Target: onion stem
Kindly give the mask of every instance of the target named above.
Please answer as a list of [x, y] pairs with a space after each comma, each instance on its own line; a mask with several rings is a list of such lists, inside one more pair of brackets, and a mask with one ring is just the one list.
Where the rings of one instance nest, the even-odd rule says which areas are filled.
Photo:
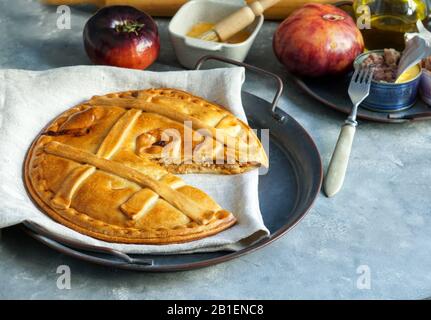
[[144, 24], [143, 23], [139, 23], [136, 21], [124, 20], [126, 21], [122, 21], [115, 26], [115, 30], [118, 32], [130, 33], [134, 33], [138, 36], [138, 32], [144, 27]]

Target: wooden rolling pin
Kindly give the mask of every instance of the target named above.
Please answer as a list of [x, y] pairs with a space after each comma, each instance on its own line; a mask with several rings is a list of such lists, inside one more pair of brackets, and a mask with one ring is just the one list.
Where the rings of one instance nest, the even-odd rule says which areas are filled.
[[125, 5], [132, 6], [144, 11], [152, 16], [157, 16], [170, 17], [174, 15], [178, 10], [187, 0], [41, 0], [41, 2], [50, 5], [71, 5], [88, 4], [95, 5], [99, 7], [109, 6], [116, 5]]
[[[329, 4], [339, 2], [338, 0], [313, 0], [309, 1], [299, 0], [281, 0], [281, 1], [264, 12], [265, 19], [280, 20], [284, 19], [294, 11], [302, 6], [307, 3], [314, 3]], [[255, 0], [246, 0], [247, 4], [252, 2]]]
[[[169, 17], [174, 15], [177, 11], [187, 0], [41, 0], [43, 3], [53, 5], [65, 5], [88, 4], [92, 4], [99, 7], [115, 5], [130, 5], [144, 11], [153, 16], [165, 16]], [[292, 12], [306, 3], [314, 2], [315, 3], [334, 3], [338, 1], [336, 0], [281, 0], [276, 4], [265, 12], [265, 18], [270, 19], [284, 19]], [[251, 3], [256, 0], [246, 0], [247, 3]]]

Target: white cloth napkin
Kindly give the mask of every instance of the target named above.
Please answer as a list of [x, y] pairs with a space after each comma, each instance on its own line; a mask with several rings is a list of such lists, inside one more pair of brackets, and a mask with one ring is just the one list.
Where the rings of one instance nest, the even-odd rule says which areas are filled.
[[241, 101], [241, 87], [244, 80], [244, 68], [231, 68], [197, 71], [150, 72], [98, 66], [78, 66], [55, 69], [46, 71], [0, 70], [0, 228], [18, 224], [25, 220], [34, 222], [53, 233], [62, 237], [92, 245], [107, 247], [127, 253], [158, 254], [183, 253], [224, 250], [238, 250], [264, 237], [268, 236], [269, 232], [263, 222], [259, 208], [258, 193], [258, 171], [232, 176], [206, 175], [186, 175], [182, 176], [186, 182], [203, 190], [215, 199], [222, 207], [232, 211], [239, 221], [231, 228], [214, 236], [188, 243], [158, 246], [150, 245], [134, 245], [114, 244], [94, 239], [76, 232], [55, 222], [35, 207], [25, 191], [22, 174], [22, 167], [26, 152], [33, 140], [44, 126], [63, 111], [95, 95], [102, 95], [112, 92], [155, 87], [171, 87], [187, 91], [227, 107], [233, 113], [242, 120], [246, 120]]

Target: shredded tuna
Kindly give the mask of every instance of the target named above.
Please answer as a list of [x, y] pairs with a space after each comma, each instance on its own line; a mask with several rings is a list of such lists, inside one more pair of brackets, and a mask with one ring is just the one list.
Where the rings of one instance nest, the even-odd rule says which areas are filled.
[[388, 82], [395, 82], [396, 78], [396, 75], [401, 54], [394, 49], [384, 49], [384, 54], [371, 53], [362, 63], [362, 67], [367, 67], [372, 66], [374, 69], [374, 73], [373, 78], [375, 81]]
[[426, 57], [428, 58], [423, 59], [422, 63], [422, 67], [427, 70], [430, 71], [431, 71], [431, 57]]

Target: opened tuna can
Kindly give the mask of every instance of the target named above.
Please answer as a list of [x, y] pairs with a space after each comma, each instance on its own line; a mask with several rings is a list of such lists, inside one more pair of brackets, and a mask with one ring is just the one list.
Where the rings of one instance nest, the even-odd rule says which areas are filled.
[[[364, 101], [361, 105], [361, 107], [374, 111], [381, 112], [395, 112], [407, 109], [413, 106], [417, 100], [420, 81], [422, 73], [422, 69], [420, 65], [417, 65], [407, 71], [403, 76], [404, 79], [398, 83], [379, 81], [373, 80], [371, 84], [369, 96]], [[354, 64], [355, 68], [360, 65], [373, 53], [383, 56], [384, 54], [384, 50], [373, 50], [362, 54], [357, 57]]]

